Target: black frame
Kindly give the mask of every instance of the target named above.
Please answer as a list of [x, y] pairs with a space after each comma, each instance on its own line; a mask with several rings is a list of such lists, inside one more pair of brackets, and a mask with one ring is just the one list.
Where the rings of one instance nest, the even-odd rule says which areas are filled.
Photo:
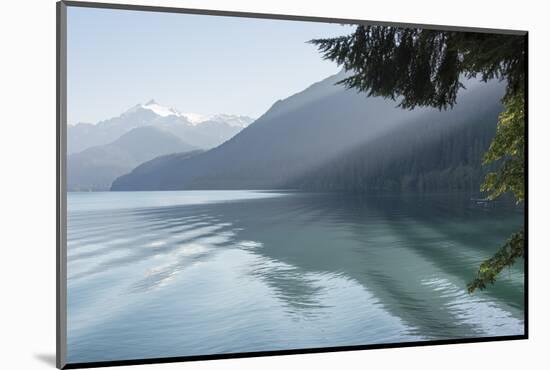
[[[496, 29], [419, 24], [335, 18], [242, 12], [124, 4], [72, 1], [62, 1], [56, 3], [57, 50], [56, 75], [56, 117], [57, 131], [56, 154], [56, 231], [56, 367], [60, 369], [72, 369], [180, 362], [224, 359], [333, 352], [440, 345], [469, 343], [492, 342], [528, 339], [529, 325], [528, 253], [529, 249], [528, 234], [528, 206], [529, 202], [528, 173], [528, 76], [528, 31], [520, 30]], [[66, 149], [67, 65], [66, 39], [67, 35], [67, 7], [76, 7], [156, 12], [221, 16], [334, 23], [379, 25], [401, 27], [414, 27], [450, 31], [494, 33], [524, 36], [525, 40], [525, 154], [525, 175], [524, 236], [525, 243], [524, 262], [524, 335], [492, 336], [484, 337], [359, 345], [250, 352], [154, 358], [75, 363], [66, 363], [66, 306], [67, 302], [66, 269]]]

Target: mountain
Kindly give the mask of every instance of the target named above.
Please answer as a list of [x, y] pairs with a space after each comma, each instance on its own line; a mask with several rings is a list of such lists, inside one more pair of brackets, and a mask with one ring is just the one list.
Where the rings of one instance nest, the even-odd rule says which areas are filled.
[[131, 170], [138, 165], [159, 156], [171, 153], [192, 151], [198, 149], [185, 143], [175, 135], [151, 126], [145, 126], [132, 129], [113, 142], [105, 145], [91, 147], [80, 152], [69, 155], [67, 162], [67, 186], [70, 191], [80, 191], [84, 190], [91, 191], [109, 190], [113, 180]]
[[[301, 92], [274, 104], [266, 113], [225, 143], [211, 150], [188, 158], [166, 162], [160, 159], [149, 168], [148, 177], [140, 174], [139, 168], [113, 182], [112, 190], [235, 189], [297, 188], [323, 190], [362, 190], [402, 187], [421, 187], [419, 178], [449, 174], [465, 177], [460, 182], [470, 184], [473, 189], [478, 185], [481, 168], [479, 159], [494, 134], [498, 113], [502, 109], [500, 99], [504, 92], [504, 84], [493, 81], [486, 83], [470, 80], [464, 82], [467, 89], [460, 92], [456, 106], [451, 110], [441, 111], [430, 108], [420, 108], [405, 110], [396, 107], [396, 102], [378, 97], [370, 97], [334, 84], [346, 76], [341, 73], [313, 85]], [[374, 179], [391, 174], [392, 182], [378, 184]]]
[[[176, 153], [160, 156], [151, 160], [141, 164], [131, 171], [132, 175], [132, 180], [136, 182], [149, 184], [149, 190], [154, 189], [162, 189], [165, 182], [174, 182], [178, 181], [178, 173], [170, 173], [170, 171], [184, 161], [201, 154], [204, 151], [198, 150], [194, 151], [181, 153]], [[163, 173], [162, 177], [156, 177], [158, 173]], [[118, 179], [122, 179], [126, 176], [123, 176]]]
[[371, 191], [465, 191], [477, 194], [487, 171], [482, 164], [482, 158], [495, 134], [496, 121], [501, 108], [493, 104], [487, 111], [478, 111], [479, 115], [460, 122], [444, 121], [436, 121], [424, 120], [405, 125], [398, 131], [389, 133], [371, 142], [366, 143], [339, 155], [334, 158], [306, 171], [287, 183], [292, 188], [323, 191], [357, 192], [366, 190]]
[[196, 147], [206, 149], [214, 147], [229, 139], [253, 121], [251, 117], [225, 114], [206, 116], [190, 113], [181, 113], [175, 109], [163, 106], [152, 100], [144, 104], [139, 104], [131, 108], [119, 116], [95, 124], [83, 123], [68, 126], [68, 135], [67, 148], [68, 154], [77, 153], [89, 148], [110, 143], [131, 130], [138, 127], [152, 126], [176, 135], [185, 142]]
[[216, 122], [225, 123], [232, 127], [245, 128], [254, 121], [249, 116], [238, 115], [220, 114], [216, 114], [207, 118], [202, 122]]

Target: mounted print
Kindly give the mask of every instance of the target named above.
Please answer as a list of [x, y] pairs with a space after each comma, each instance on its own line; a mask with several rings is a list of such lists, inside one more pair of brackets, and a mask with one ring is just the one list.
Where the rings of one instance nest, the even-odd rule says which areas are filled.
[[67, 1], [58, 3], [58, 256], [58, 368], [71, 368], [473, 342], [527, 338], [527, 32], [521, 31], [480, 29], [381, 22]]

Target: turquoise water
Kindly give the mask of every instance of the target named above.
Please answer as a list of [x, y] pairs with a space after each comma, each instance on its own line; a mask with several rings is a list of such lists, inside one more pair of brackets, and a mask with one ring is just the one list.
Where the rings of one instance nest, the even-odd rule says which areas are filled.
[[523, 221], [522, 210], [506, 203], [486, 208], [475, 205], [463, 194], [361, 196], [280, 192], [236, 191], [182, 191], [162, 192], [68, 193], [68, 363], [305, 348], [441, 339], [523, 334], [523, 273], [521, 267], [506, 270], [496, 285], [485, 292], [468, 295], [464, 289], [480, 261], [492, 254]]

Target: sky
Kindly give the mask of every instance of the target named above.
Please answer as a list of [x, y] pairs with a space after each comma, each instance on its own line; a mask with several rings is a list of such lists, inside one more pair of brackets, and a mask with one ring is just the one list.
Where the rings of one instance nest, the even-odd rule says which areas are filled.
[[257, 118], [268, 110], [274, 102], [296, 93], [316, 82], [338, 72], [339, 68], [335, 63], [322, 59], [315, 46], [305, 42], [313, 38], [331, 37], [351, 33], [352, 27], [337, 24], [166, 13], [68, 7], [67, 69], [68, 87], [68, 123], [88, 122], [93, 123], [116, 116], [133, 106], [155, 99], [159, 104], [175, 108], [182, 112], [209, 114], [221, 113], [246, 115]]

